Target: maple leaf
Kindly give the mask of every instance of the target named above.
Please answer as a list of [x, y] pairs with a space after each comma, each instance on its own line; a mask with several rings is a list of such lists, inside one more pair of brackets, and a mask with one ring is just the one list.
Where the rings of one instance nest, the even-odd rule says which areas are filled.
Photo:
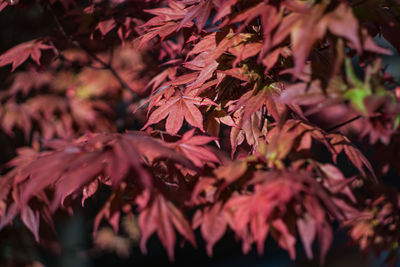
[[346, 39], [350, 41], [358, 53], [361, 53], [362, 48], [358, 31], [359, 31], [359, 25], [357, 19], [353, 16], [352, 8], [347, 5], [343, 3], [338, 6], [333, 12], [331, 12], [324, 17], [324, 21], [331, 32], [339, 36], [345, 37]]
[[145, 44], [155, 37], [160, 36], [162, 41], [163, 40], [168, 36], [176, 31], [179, 25], [177, 23], [173, 22], [169, 22], [165, 24], [162, 24], [162, 26], [157, 26], [152, 28], [146, 35], [142, 35], [140, 38], [140, 42], [138, 48], [140, 48]]
[[190, 89], [196, 88], [202, 86], [205, 82], [211, 78], [218, 66], [219, 65], [217, 61], [213, 61], [208, 63], [199, 73], [198, 77], [192, 83], [188, 84], [187, 88]]
[[[267, 182], [262, 186], [256, 186], [255, 191], [252, 195], [238, 195], [230, 199], [227, 203], [225, 207], [232, 217], [232, 226], [235, 231], [243, 240], [243, 242], [253, 242], [250, 240], [255, 240], [257, 243], [258, 252], [262, 253], [265, 240], [269, 231], [270, 225], [267, 223], [275, 208], [281, 209], [284, 213], [286, 204], [293, 198], [293, 194], [298, 190], [300, 185], [292, 184], [292, 190], [285, 180], [274, 180], [277, 178], [276, 173], [273, 172], [269, 173], [258, 173], [254, 180], [263, 180]], [[253, 238], [247, 241], [245, 237], [247, 224], [250, 224], [250, 230]], [[293, 244], [291, 240], [289, 244], [286, 246], [282, 244], [284, 248], [290, 251], [292, 258], [293, 254]], [[288, 238], [286, 232], [284, 232], [284, 238]], [[273, 223], [272, 226], [278, 226]], [[258, 203], [258, 205], [254, 205], [254, 203]], [[285, 228], [281, 228], [282, 232]]]
[[235, 78], [246, 82], [250, 82], [252, 79], [248, 72], [243, 68], [233, 68], [225, 71], [221, 71], [221, 73], [231, 76]]
[[31, 40], [33, 41], [26, 42], [18, 45], [10, 49], [4, 53], [0, 57], [0, 67], [8, 64], [12, 64], [12, 72], [25, 61], [30, 57], [39, 65], [40, 65], [41, 50], [51, 49], [54, 47], [50, 45], [45, 45], [42, 40]]
[[0, 13], [6, 6], [7, 8], [8, 4], [6, 0], [1, 0], [0, 3]]
[[311, 8], [307, 13], [293, 13], [285, 17], [274, 35], [272, 45], [276, 45], [286, 38], [287, 35], [290, 34], [293, 48], [292, 47], [295, 64], [294, 75], [298, 76], [303, 68], [304, 63], [307, 57], [309, 52], [317, 39], [321, 38], [325, 34], [326, 28], [325, 23], [319, 23], [324, 11], [326, 8], [326, 4], [317, 4]]
[[185, 15], [186, 13], [184, 9], [184, 5], [176, 1], [169, 1], [168, 5], [171, 7], [167, 8], [157, 8], [144, 10], [144, 11], [157, 16], [162, 17], [165, 21], [172, 20], [178, 20], [182, 19]]
[[316, 227], [314, 218], [309, 214], [307, 212], [303, 217], [298, 219], [297, 222], [297, 226], [301, 240], [303, 244], [308, 260], [313, 258], [312, 245], [316, 235]]
[[252, 115], [250, 117], [248, 120], [243, 120], [243, 113], [240, 109], [237, 113], [236, 111], [234, 115], [238, 115], [238, 117], [235, 121], [237, 125], [241, 127], [235, 126], [231, 128], [230, 138], [232, 151], [231, 156], [233, 157], [237, 147], [239, 145], [246, 139], [247, 143], [248, 144], [254, 147], [258, 147], [259, 141], [262, 137], [266, 135], [267, 129], [266, 124], [267, 126], [267, 120], [264, 119], [261, 111], [258, 111]]
[[116, 27], [116, 23], [114, 19], [110, 19], [102, 21], [97, 24], [96, 29], [98, 29], [103, 37], [113, 29]]
[[198, 54], [215, 49], [216, 45], [216, 33], [213, 33], [206, 35], [204, 38], [200, 39], [200, 41], [194, 45], [190, 52], [188, 53], [187, 57]]
[[220, 161], [216, 155], [208, 148], [204, 147], [203, 145], [215, 140], [217, 138], [206, 136], [194, 136], [195, 129], [192, 129], [184, 134], [181, 139], [177, 142], [170, 146], [174, 148], [179, 151], [194, 163], [196, 166], [203, 167], [204, 163], [212, 162], [219, 163]]
[[[201, 177], [197, 182], [194, 189], [193, 189], [191, 198], [190, 202], [192, 205], [196, 205], [215, 202], [215, 198], [216, 186], [215, 187], [216, 179], [213, 177]], [[195, 217], [193, 224], [194, 228], [198, 227], [197, 223], [201, 223], [198, 221], [195, 222], [195, 219], [200, 219]]]
[[221, 202], [218, 202], [211, 207], [207, 207], [200, 213], [198, 213], [196, 224], [198, 224], [193, 226], [197, 229], [197, 225], [201, 223], [201, 232], [203, 237], [207, 243], [206, 249], [209, 256], [212, 256], [212, 250], [215, 243], [221, 239], [225, 232], [227, 228], [227, 219]]
[[242, 95], [240, 99], [237, 102], [234, 109], [231, 110], [233, 111], [237, 110], [243, 106], [244, 112], [242, 120], [247, 121], [251, 115], [258, 111], [264, 105], [266, 106], [268, 114], [272, 116], [277, 120], [285, 108], [284, 106], [277, 103], [273, 99], [279, 96], [281, 85], [279, 84], [273, 84], [264, 87], [260, 90], [256, 90], [256, 88]]
[[277, 219], [271, 223], [272, 227], [277, 230], [280, 234], [280, 236], [276, 239], [278, 239], [278, 243], [280, 246], [288, 251], [291, 259], [295, 259], [296, 255], [295, 249], [296, 239], [290, 232], [290, 231], [285, 223], [281, 219]]
[[237, 160], [225, 165], [221, 166], [214, 171], [215, 175], [220, 179], [224, 179], [226, 184], [227, 185], [228, 185], [234, 182], [240, 178], [247, 171], [248, 165], [248, 159], [244, 159], [240, 160]]
[[9, 90], [14, 94], [21, 91], [24, 95], [28, 95], [29, 92], [33, 89], [37, 90], [44, 86], [48, 85], [51, 81], [51, 77], [50, 73], [42, 72], [31, 71], [27, 72], [21, 72], [15, 73], [13, 83]]
[[348, 158], [358, 170], [363, 177], [368, 177], [364, 170], [364, 166], [368, 170], [373, 179], [376, 180], [376, 177], [373, 169], [370, 163], [367, 159], [361, 152], [361, 151], [352, 144], [347, 137], [340, 134], [330, 134], [330, 142], [334, 148], [337, 154], [332, 155], [335, 162], [337, 157], [341, 152], [344, 152]]
[[355, 196], [353, 194], [351, 190], [351, 187], [349, 185], [356, 179], [346, 179], [340, 170], [333, 165], [329, 164], [320, 164], [319, 167], [321, 170], [325, 175], [327, 179], [324, 183], [325, 188], [327, 188], [330, 192], [334, 194], [341, 193], [345, 194], [352, 202], [356, 202]]
[[217, 13], [214, 18], [212, 23], [216, 23], [218, 21], [231, 13], [232, 7], [233, 6], [239, 1], [237, 0], [213, 0], [213, 4], [214, 4], [217, 11]]
[[[206, 118], [205, 127], [206, 132], [212, 136], [217, 137], [219, 136], [220, 129], [221, 123], [227, 125], [231, 127], [236, 127], [236, 126], [231, 116], [229, 116], [225, 110], [223, 110], [213, 109]], [[215, 140], [216, 143], [219, 148], [220, 144], [218, 140]]]
[[139, 37], [140, 39], [139, 48], [152, 39], [158, 35], [162, 40], [178, 30], [183, 26], [190, 27], [194, 24], [189, 20], [183, 24], [176, 21], [186, 16], [186, 12], [184, 4], [176, 1], [168, 1], [169, 8], [162, 8], [148, 9], [144, 11], [148, 12], [157, 16], [151, 19], [141, 26], [143, 28], [148, 28], [147, 33]]
[[287, 86], [283, 91], [280, 96], [280, 101], [287, 104], [308, 105], [314, 105], [321, 104], [325, 99], [326, 101], [326, 96], [320, 87], [320, 81], [316, 80], [309, 84], [303, 83], [299, 83]]
[[26, 206], [22, 209], [21, 214], [21, 219], [23, 222], [27, 227], [33, 234], [35, 238], [36, 242], [39, 242], [39, 218], [38, 211], [34, 212], [29, 206]]
[[271, 34], [273, 30], [277, 27], [281, 20], [281, 15], [278, 13], [276, 8], [271, 5], [266, 4], [266, 1], [254, 6], [239, 14], [231, 20], [231, 23], [236, 23], [244, 21], [239, 28], [238, 31], [242, 31], [249, 23], [257, 17], [260, 17], [263, 33], [263, 38], [264, 42], [262, 46], [262, 50], [260, 54], [261, 59], [267, 51], [271, 48]]
[[[224, 208], [229, 219], [228, 220], [230, 226], [243, 241], [245, 243], [249, 243], [244, 247], [250, 247], [251, 243], [256, 242], [259, 254], [264, 251], [264, 243], [269, 232], [271, 232], [272, 237], [277, 240], [280, 246], [288, 251], [291, 258], [295, 258], [295, 247], [296, 239], [291, 224], [282, 219], [284, 216], [275, 217], [278, 210], [280, 214], [290, 212], [289, 205], [293, 205], [293, 201], [297, 202], [304, 207], [307, 212], [297, 219], [297, 223], [300, 236], [308, 256], [312, 257], [311, 245], [318, 233], [319, 240], [321, 247], [321, 260], [323, 260], [327, 250], [332, 240], [332, 231], [327, 223], [326, 216], [326, 212], [321, 204], [318, 204], [319, 199], [327, 206], [334, 216], [341, 216], [337, 209], [322, 188], [313, 179], [304, 173], [298, 173], [269, 171], [271, 172], [256, 172], [253, 176], [247, 183], [254, 185], [254, 191], [243, 194], [238, 194], [231, 197], [226, 204]], [[323, 240], [324, 235], [327, 235], [327, 239]]]
[[[98, 134], [91, 137], [88, 135], [87, 143], [67, 144], [55, 144], [56, 151], [52, 151], [43, 152], [31, 158], [31, 162], [25, 163], [15, 172], [14, 183], [17, 184], [24, 182], [23, 189], [20, 195], [20, 203], [25, 204], [38, 192], [48, 187], [55, 186], [55, 195], [51, 206], [54, 211], [64, 199], [68, 196], [90, 183], [101, 174], [111, 178], [112, 185], [116, 188], [131, 169], [135, 172], [142, 178], [139, 178], [144, 188], [152, 188], [152, 184], [151, 175], [143, 168], [144, 158], [151, 161], [162, 158], [173, 160], [189, 168], [194, 168], [193, 164], [187, 159], [162, 143], [147, 136], [142, 134], [135, 134], [133, 132], [122, 136], [116, 135]], [[43, 170], [51, 170], [49, 173]]]
[[191, 125], [198, 128], [204, 132], [203, 123], [203, 117], [196, 105], [217, 105], [213, 101], [199, 97], [188, 95], [177, 95], [164, 100], [156, 104], [158, 108], [152, 112], [142, 129], [146, 128], [150, 125], [155, 124], [163, 120], [168, 116], [165, 127], [167, 132], [173, 135], [177, 134], [182, 126], [184, 119]]
[[0, 114], [2, 115], [1, 120], [1, 124], [2, 128], [5, 132], [11, 136], [14, 136], [13, 131], [16, 126], [21, 129], [23, 129], [25, 137], [28, 138], [32, 128], [32, 124], [31, 117], [32, 115], [27, 107], [23, 105], [19, 105], [12, 100], [6, 102], [0, 109]]
[[179, 26], [178, 30], [183, 27], [186, 23], [191, 21], [195, 19], [196, 21], [196, 26], [199, 32], [200, 32], [206, 23], [211, 11], [212, 7], [212, 1], [210, 0], [201, 0], [197, 5], [193, 5], [187, 8], [186, 9], [186, 13]]
[[273, 37], [272, 42], [273, 46], [279, 43], [285, 39], [287, 35], [291, 34], [292, 47], [295, 64], [293, 75], [299, 77], [309, 53], [311, 50], [315, 42], [323, 37], [328, 29], [335, 34], [349, 40], [358, 53], [361, 53], [362, 48], [359, 33], [358, 35], [359, 28], [357, 19], [354, 16], [350, 7], [345, 4], [341, 4], [333, 11], [325, 15], [326, 4], [322, 3], [313, 6], [303, 13], [293, 13], [283, 18], [282, 21]]
[[228, 52], [234, 54], [232, 55], [236, 56], [236, 60], [233, 62], [233, 66], [235, 66], [240, 62], [259, 54], [263, 48], [263, 44], [261, 42], [257, 42], [255, 43], [242, 43], [237, 46], [228, 49]]
[[[168, 68], [166, 69], [155, 76], [150, 80], [146, 87], [148, 87], [152, 85], [152, 93], [154, 93], [156, 88], [159, 88], [160, 86], [167, 77], [169, 77], [171, 80], [176, 74], [176, 68]], [[168, 85], [167, 84], [163, 84], [162, 88], [163, 87]]]
[[144, 209], [139, 212], [138, 224], [141, 230], [141, 234], [140, 247], [143, 253], [148, 253], [145, 245], [149, 237], [150, 237], [155, 231], [166, 249], [170, 260], [173, 260], [174, 256], [174, 246], [176, 239], [174, 228], [187, 240], [194, 246], [196, 246], [195, 238], [189, 223], [185, 218], [182, 212], [161, 195], [157, 195], [153, 201]]

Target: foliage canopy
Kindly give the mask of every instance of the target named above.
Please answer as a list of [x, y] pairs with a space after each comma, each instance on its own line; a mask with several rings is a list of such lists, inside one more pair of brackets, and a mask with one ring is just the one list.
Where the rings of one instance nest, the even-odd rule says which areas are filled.
[[[382, 63], [382, 55], [390, 56], [400, 49], [400, 2], [396, 0], [339, 1], [283, 0], [100, 0], [86, 1], [62, 0], [0, 1], [1, 15], [13, 9], [24, 15], [33, 9], [50, 27], [35, 39], [17, 44], [0, 54], [0, 66], [8, 78], [1, 82], [0, 129], [12, 139], [23, 139], [15, 156], [3, 165], [0, 181], [0, 227], [6, 232], [13, 220], [19, 218], [32, 233], [37, 242], [50, 237], [46, 232], [54, 228], [52, 219], [54, 212], [61, 209], [70, 212], [78, 205], [108, 189], [108, 198], [94, 220], [94, 241], [99, 247], [115, 240], [126, 217], [137, 221], [141, 250], [146, 254], [146, 243], [150, 236], [157, 235], [172, 261], [177, 236], [196, 246], [195, 230], [199, 228], [210, 257], [214, 246], [227, 231], [233, 231], [242, 244], [243, 252], [247, 253], [255, 245], [259, 253], [263, 253], [265, 240], [271, 238], [295, 260], [295, 242], [301, 242], [308, 258], [315, 257], [314, 242], [318, 247], [318, 258], [323, 262], [334, 237], [334, 222], [347, 231], [349, 239], [364, 252], [388, 252], [387, 263], [396, 264], [400, 235], [399, 222], [400, 195], [397, 188], [387, 185], [385, 178], [389, 172], [399, 175], [400, 129], [400, 87]], [[107, 222], [115, 232], [105, 238], [99, 227]], [[384, 38], [392, 50], [375, 42]]]

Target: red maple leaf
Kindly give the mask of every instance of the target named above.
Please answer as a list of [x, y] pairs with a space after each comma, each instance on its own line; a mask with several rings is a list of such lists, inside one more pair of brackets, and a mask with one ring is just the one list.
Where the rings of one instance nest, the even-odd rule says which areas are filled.
[[191, 125], [198, 128], [204, 132], [203, 123], [203, 117], [200, 111], [196, 106], [209, 105], [216, 105], [213, 101], [204, 98], [188, 95], [179, 94], [163, 100], [157, 103], [158, 108], [152, 112], [147, 122], [142, 129], [144, 129], [153, 124], [160, 122], [168, 116], [165, 127], [167, 132], [173, 135], [177, 134], [182, 126], [184, 119]]
[[211, 162], [216, 163], [220, 162], [217, 156], [209, 148], [202, 146], [212, 141], [216, 140], [218, 139], [214, 137], [204, 136], [194, 136], [195, 129], [192, 129], [184, 134], [178, 142], [172, 144], [170, 145], [179, 151], [189, 159], [197, 166], [202, 167], [204, 163]]
[[50, 45], [45, 45], [42, 40], [31, 40], [33, 41], [26, 42], [18, 45], [10, 49], [4, 53], [0, 57], [0, 67], [8, 64], [12, 64], [12, 71], [13, 71], [30, 57], [39, 65], [40, 65], [41, 50], [47, 49], [51, 49], [54, 47]]
[[149, 237], [150, 237], [155, 231], [166, 249], [170, 260], [173, 260], [174, 256], [174, 247], [176, 239], [176, 236], [174, 228], [187, 240], [194, 246], [196, 246], [194, 235], [189, 223], [185, 218], [182, 212], [175, 206], [161, 195], [158, 194], [152, 202], [139, 213], [138, 223], [141, 230], [141, 236], [140, 247], [143, 253], [148, 253], [145, 245]]

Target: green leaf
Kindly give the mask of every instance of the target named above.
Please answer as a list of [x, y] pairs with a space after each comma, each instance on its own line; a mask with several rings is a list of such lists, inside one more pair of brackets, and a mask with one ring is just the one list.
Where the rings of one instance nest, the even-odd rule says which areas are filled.
[[368, 114], [368, 112], [364, 104], [364, 101], [365, 97], [369, 95], [367, 91], [362, 88], [358, 88], [356, 89], [352, 89], [346, 92], [344, 95], [345, 98], [351, 101], [351, 105], [357, 110], [362, 113], [362, 114], [367, 116]]

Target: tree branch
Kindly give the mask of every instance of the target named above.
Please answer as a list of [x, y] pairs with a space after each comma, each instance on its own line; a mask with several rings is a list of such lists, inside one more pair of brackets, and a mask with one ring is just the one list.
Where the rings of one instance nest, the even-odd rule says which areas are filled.
[[112, 74], [118, 81], [123, 88], [127, 89], [132, 93], [134, 93], [133, 89], [127, 84], [113, 67], [112, 68], [111, 62], [107, 63], [98, 57], [98, 56], [75, 40], [69, 35], [66, 32], [64, 28], [60, 22], [56, 14], [55, 14], [50, 2], [47, 0], [43, 0], [45, 6], [55, 23], [58, 30], [65, 39], [74, 46], [82, 50], [90, 57], [95, 61], [102, 65], [103, 68], [109, 70]]

